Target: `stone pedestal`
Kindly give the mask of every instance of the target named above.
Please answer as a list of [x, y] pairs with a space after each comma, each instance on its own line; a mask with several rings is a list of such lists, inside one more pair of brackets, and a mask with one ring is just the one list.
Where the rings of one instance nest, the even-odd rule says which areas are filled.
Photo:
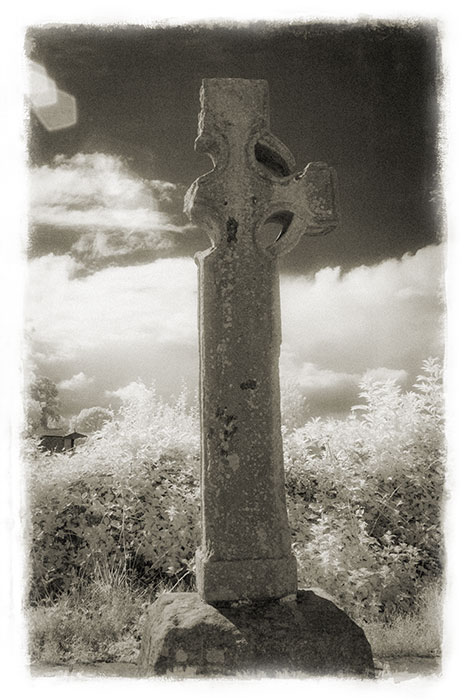
[[295, 557], [290, 554], [280, 558], [272, 558], [216, 561], [206, 556], [203, 550], [198, 550], [196, 554], [196, 573], [197, 587], [200, 594], [206, 601], [236, 601], [241, 598], [256, 600], [256, 599], [281, 598], [296, 592], [297, 588], [297, 567]]
[[259, 674], [273, 677], [278, 674], [296, 676], [343, 675], [347, 676], [374, 677], [373, 661], [370, 646], [363, 632], [347, 615], [328, 599], [311, 590], [305, 590], [286, 598], [277, 600], [208, 604], [196, 593], [162, 594], [150, 609], [139, 661], [141, 675], [212, 676], [229, 676]]

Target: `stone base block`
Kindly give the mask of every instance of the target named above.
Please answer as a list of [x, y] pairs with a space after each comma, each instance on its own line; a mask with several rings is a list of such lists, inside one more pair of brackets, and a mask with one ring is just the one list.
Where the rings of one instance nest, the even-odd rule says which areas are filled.
[[199, 549], [196, 554], [196, 571], [197, 589], [203, 599], [207, 602], [217, 604], [221, 601], [237, 601], [241, 599], [256, 600], [262, 598], [280, 598], [297, 593], [297, 568], [295, 556], [290, 555], [281, 559], [260, 559], [237, 561], [214, 561], [206, 557]]
[[153, 675], [173, 674], [183, 676], [231, 676], [241, 673], [261, 673], [271, 677], [281, 673], [313, 676], [320, 675], [344, 675], [374, 677], [374, 669], [371, 648], [362, 630], [347, 615], [328, 599], [310, 590], [305, 590], [282, 600], [235, 603], [214, 606], [203, 601], [197, 593], [162, 594], [150, 609], [141, 649], [139, 664], [142, 674]]

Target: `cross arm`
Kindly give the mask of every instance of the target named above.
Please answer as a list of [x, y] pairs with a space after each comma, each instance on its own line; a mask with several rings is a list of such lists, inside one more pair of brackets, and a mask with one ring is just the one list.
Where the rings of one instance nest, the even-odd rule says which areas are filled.
[[303, 235], [314, 236], [325, 235], [334, 229], [338, 224], [337, 192], [335, 171], [323, 163], [319, 162], [308, 164], [301, 172], [285, 177], [271, 177], [272, 194], [269, 202], [260, 213], [258, 220], [258, 226], [273, 222], [281, 224], [282, 228], [277, 240], [266, 249], [268, 253], [275, 256], [284, 255], [293, 249]]

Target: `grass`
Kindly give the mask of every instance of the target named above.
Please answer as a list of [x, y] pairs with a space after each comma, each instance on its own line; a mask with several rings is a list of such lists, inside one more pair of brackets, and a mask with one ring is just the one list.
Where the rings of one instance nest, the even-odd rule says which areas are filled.
[[29, 654], [32, 662], [47, 664], [84, 664], [105, 662], [136, 663], [148, 607], [163, 592], [176, 590], [180, 592], [189, 590], [191, 582], [183, 576], [171, 587], [167, 581], [156, 582], [152, 587], [144, 588], [131, 580], [125, 570], [110, 569], [108, 565], [102, 566], [96, 565], [92, 581], [85, 580], [72, 592], [62, 594], [58, 599], [39, 603], [30, 607], [27, 613], [29, 633]]
[[32, 661], [53, 664], [66, 664], [106, 662], [135, 662], [138, 655], [139, 644], [146, 610], [150, 602], [150, 593], [131, 586], [124, 576], [113, 574], [104, 574], [98, 570], [92, 582], [82, 584], [72, 593], [63, 594], [58, 600], [30, 608], [28, 613], [29, 631], [29, 652]]
[[[133, 663], [137, 661], [147, 608], [163, 587], [151, 591], [139, 589], [131, 585], [123, 573], [107, 572], [97, 569], [92, 583], [85, 583], [72, 593], [63, 595], [56, 601], [31, 608], [28, 615], [29, 625], [30, 657], [33, 662], [47, 664], [81, 664], [105, 662]], [[405, 617], [399, 616], [390, 624], [374, 622], [362, 625], [376, 658], [394, 658], [408, 656], [438, 656], [440, 652], [442, 622], [441, 617], [441, 595], [435, 586], [424, 592], [417, 613]]]
[[396, 616], [390, 625], [376, 622], [362, 625], [375, 657], [380, 658], [394, 658], [406, 656], [427, 657], [439, 656], [441, 652], [442, 628], [442, 599], [441, 592], [436, 585], [427, 588], [422, 595], [417, 612], [406, 616]]

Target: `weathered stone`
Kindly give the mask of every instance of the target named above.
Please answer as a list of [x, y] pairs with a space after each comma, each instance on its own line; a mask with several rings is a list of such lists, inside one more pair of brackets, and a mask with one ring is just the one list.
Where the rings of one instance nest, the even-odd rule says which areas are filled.
[[[292, 553], [285, 499], [279, 389], [280, 315], [277, 258], [295, 246], [302, 234], [320, 235], [334, 227], [336, 220], [332, 171], [322, 164], [309, 164], [302, 173], [292, 174], [293, 159], [287, 148], [269, 132], [267, 84], [263, 81], [217, 80], [203, 81], [197, 148], [210, 154], [215, 169], [195, 181], [186, 197], [186, 212], [211, 235], [212, 247], [197, 256], [199, 271], [199, 323], [202, 457], [201, 482], [202, 506], [202, 545], [196, 556], [197, 594], [163, 594], [151, 608], [143, 640], [139, 665], [144, 673], [191, 675], [226, 675], [243, 672], [371, 675], [373, 671], [371, 651], [363, 631], [328, 599], [311, 591], [297, 591], [296, 561]], [[259, 236], [260, 227], [269, 220], [282, 223], [282, 231], [273, 245], [264, 247]]]
[[[286, 147], [269, 132], [268, 85], [263, 80], [213, 79], [202, 82], [197, 149], [210, 155], [215, 169], [199, 178], [187, 193], [185, 210], [211, 237], [212, 247], [196, 256], [199, 268], [199, 325], [202, 463], [202, 542], [196, 562], [197, 590], [206, 601], [275, 598], [294, 593], [297, 587], [296, 564], [292, 552], [285, 500], [278, 365], [280, 349], [280, 317], [277, 257], [291, 249], [303, 234], [320, 235], [336, 226], [332, 171], [323, 164], [309, 164], [301, 173], [293, 174], [294, 159]], [[265, 249], [259, 242], [259, 229], [268, 221], [281, 222], [283, 231], [275, 243]]]
[[186, 675], [225, 676], [240, 673], [261, 673], [272, 676], [281, 673], [316, 675], [342, 675], [373, 676], [373, 662], [370, 647], [362, 630], [330, 600], [312, 591], [298, 591], [297, 595], [285, 599], [212, 605], [203, 601], [197, 593], [162, 594], [150, 610], [139, 662], [141, 673]]

